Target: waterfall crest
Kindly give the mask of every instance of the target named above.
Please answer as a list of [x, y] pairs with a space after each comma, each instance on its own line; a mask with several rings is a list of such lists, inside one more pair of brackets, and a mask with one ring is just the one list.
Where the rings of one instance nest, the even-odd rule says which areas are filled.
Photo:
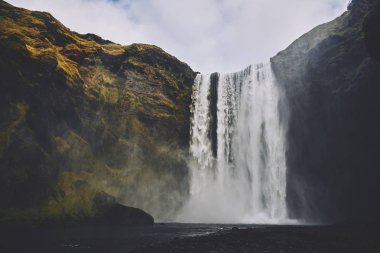
[[178, 221], [186, 222], [245, 223], [279, 223], [287, 219], [286, 198], [286, 168], [285, 151], [286, 147], [285, 134], [286, 126], [280, 121], [279, 104], [281, 97], [280, 91], [272, 72], [270, 63], [250, 66], [243, 71], [231, 74], [224, 74], [198, 75], [195, 80], [193, 90], [191, 111], [193, 116], [191, 120], [191, 136], [190, 151], [191, 157], [189, 164], [191, 172], [190, 199], [178, 216]]

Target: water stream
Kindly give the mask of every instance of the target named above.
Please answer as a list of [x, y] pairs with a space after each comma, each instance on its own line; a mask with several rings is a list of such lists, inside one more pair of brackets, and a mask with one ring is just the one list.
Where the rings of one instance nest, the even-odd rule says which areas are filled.
[[280, 105], [281, 93], [274, 77], [270, 63], [250, 66], [241, 72], [225, 74], [198, 75], [195, 80], [193, 90], [191, 111], [193, 116], [191, 122], [191, 137], [190, 150], [191, 158], [189, 162], [191, 173], [191, 186], [190, 199], [178, 216], [178, 221], [185, 222], [244, 223], [281, 223], [287, 220], [286, 193], [286, 162], [285, 158], [286, 144], [286, 126], [280, 115]]

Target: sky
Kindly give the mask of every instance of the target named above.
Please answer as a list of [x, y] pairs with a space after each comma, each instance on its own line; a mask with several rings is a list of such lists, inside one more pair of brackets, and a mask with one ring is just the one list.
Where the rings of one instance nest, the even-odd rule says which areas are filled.
[[349, 0], [5, 0], [14, 5], [29, 9], [49, 12], [71, 30], [81, 33], [93, 33], [117, 43], [127, 45], [134, 43], [144, 43], [156, 45], [190, 65], [193, 70], [205, 73], [217, 72], [232, 72], [240, 70], [251, 64], [266, 62], [280, 51], [284, 49], [300, 36], [319, 24], [329, 21], [342, 14], [347, 8]]

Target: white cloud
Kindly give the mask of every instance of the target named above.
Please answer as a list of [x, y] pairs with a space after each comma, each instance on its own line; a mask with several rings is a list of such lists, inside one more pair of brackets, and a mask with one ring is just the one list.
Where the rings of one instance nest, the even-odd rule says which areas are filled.
[[195, 70], [206, 72], [220, 71], [227, 72], [239, 70], [250, 64], [266, 61], [272, 56], [289, 45], [294, 40], [315, 26], [334, 18], [345, 10], [349, 0], [120, 0], [116, 1], [100, 0], [8, 0], [11, 4], [29, 9], [49, 12], [71, 29], [81, 33], [95, 33], [106, 39], [123, 44], [130, 44], [136, 42], [155, 44], [189, 64]]

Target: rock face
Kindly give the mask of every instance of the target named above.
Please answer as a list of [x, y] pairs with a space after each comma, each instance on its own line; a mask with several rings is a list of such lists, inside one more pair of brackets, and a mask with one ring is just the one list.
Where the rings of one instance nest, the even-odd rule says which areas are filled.
[[27, 219], [62, 218], [67, 217], [78, 218], [96, 215], [94, 200], [99, 193], [104, 192], [115, 197], [118, 202], [145, 209], [157, 217], [164, 218], [171, 215], [167, 210], [176, 210], [181, 203], [180, 196], [186, 196], [188, 188], [185, 158], [189, 141], [189, 105], [191, 101], [191, 89], [195, 75], [190, 67], [155, 46], [139, 44], [123, 46], [104, 40], [93, 34], [81, 35], [71, 31], [47, 13], [30, 11], [14, 7], [0, 0], [0, 182], [0, 215], [2, 219], [23, 218]]
[[[71, 31], [49, 14], [16, 8], [0, 0], [0, 220], [85, 218], [102, 216], [112, 223], [131, 224], [152, 223], [154, 218], [141, 211], [125, 207], [117, 203], [142, 208], [160, 219], [170, 218], [180, 205], [188, 192], [188, 170], [185, 163], [189, 140], [191, 89], [195, 75], [191, 68], [155, 46], [139, 44], [123, 46], [104, 40], [93, 34], [82, 35]], [[289, 111], [281, 112], [289, 115], [287, 162], [288, 166], [287, 201], [291, 217], [318, 221], [335, 221], [343, 219], [380, 218], [380, 202], [376, 201], [380, 190], [380, 163], [378, 156], [380, 137], [380, 55], [379, 30], [380, 8], [376, 0], [353, 0], [344, 14], [335, 20], [317, 27], [300, 38], [272, 59], [275, 74], [286, 94]]]
[[364, 21], [363, 26], [366, 46], [370, 55], [372, 59], [380, 63], [380, 35], [379, 31], [380, 21], [380, 4], [377, 4], [375, 8], [367, 15]]
[[288, 136], [289, 144], [287, 155], [288, 171], [288, 191], [287, 198], [290, 214], [294, 217], [318, 221], [333, 221], [345, 219], [363, 219], [379, 218], [380, 203], [375, 200], [380, 191], [380, 163], [378, 157], [380, 138], [380, 101], [378, 97], [380, 92], [379, 42], [379, 10], [374, 10], [377, 0], [353, 0], [348, 11], [333, 21], [319, 26], [303, 36], [272, 59], [275, 73], [279, 81], [284, 87], [288, 100], [290, 111]]

